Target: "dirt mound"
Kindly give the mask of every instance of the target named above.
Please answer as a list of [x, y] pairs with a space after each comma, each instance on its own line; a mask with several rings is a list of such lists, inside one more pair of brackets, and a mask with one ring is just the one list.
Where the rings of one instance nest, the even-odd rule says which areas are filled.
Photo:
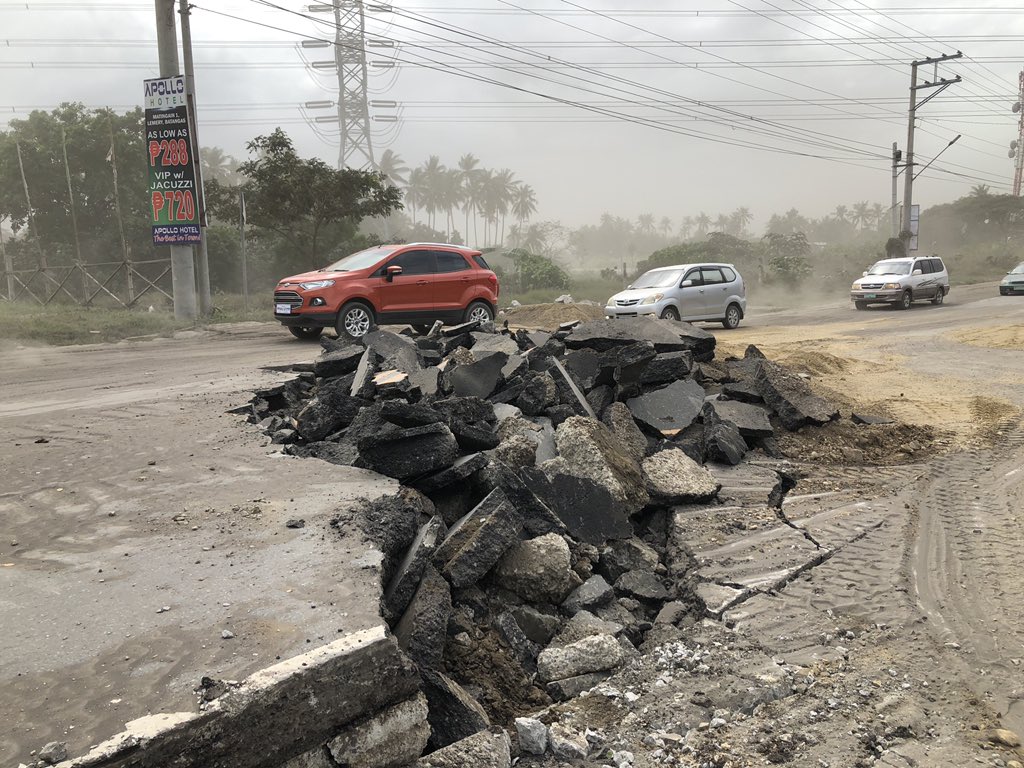
[[937, 453], [944, 445], [943, 435], [933, 427], [898, 423], [873, 425], [857, 424], [847, 418], [819, 427], [807, 427], [795, 433], [777, 433], [778, 445], [784, 456], [793, 460], [845, 465], [891, 465], [922, 461]]
[[1024, 325], [1011, 325], [970, 329], [953, 334], [952, 338], [961, 343], [979, 347], [1024, 351]]
[[853, 365], [853, 361], [821, 351], [794, 351], [782, 355], [776, 359], [779, 363], [783, 364], [797, 372], [817, 376], [839, 374], [849, 371]]
[[584, 304], [564, 304], [553, 303], [545, 304], [525, 305], [504, 310], [504, 316], [511, 326], [534, 330], [555, 331], [561, 323], [576, 321], [586, 322], [604, 318], [604, 308], [599, 306]]

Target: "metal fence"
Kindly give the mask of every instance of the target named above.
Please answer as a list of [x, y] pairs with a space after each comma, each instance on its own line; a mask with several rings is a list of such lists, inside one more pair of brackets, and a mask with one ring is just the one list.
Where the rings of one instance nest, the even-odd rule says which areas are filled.
[[27, 301], [46, 306], [54, 301], [71, 302], [84, 306], [91, 306], [99, 299], [105, 302], [111, 301], [124, 308], [133, 308], [146, 294], [160, 294], [168, 299], [172, 299], [170, 280], [171, 265], [169, 259], [154, 259], [38, 267], [32, 269], [14, 270], [5, 265], [0, 283], [0, 299], [8, 301]]

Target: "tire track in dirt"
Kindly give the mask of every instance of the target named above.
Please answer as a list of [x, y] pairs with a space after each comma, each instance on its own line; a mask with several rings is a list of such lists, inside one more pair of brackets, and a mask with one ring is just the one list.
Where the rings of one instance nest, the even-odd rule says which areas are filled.
[[1018, 705], [1024, 694], [1024, 605], [1020, 598], [1022, 585], [1021, 554], [1024, 549], [1023, 511], [1014, 497], [1024, 480], [1024, 425], [1002, 422], [1000, 443], [990, 447], [973, 446], [935, 461], [932, 477], [922, 483], [918, 504], [917, 528], [909, 558], [910, 576], [919, 607], [929, 618], [934, 638], [956, 652], [973, 689], [990, 699], [993, 706], [1006, 716], [1009, 727], [1019, 731], [1024, 725], [1024, 706]]

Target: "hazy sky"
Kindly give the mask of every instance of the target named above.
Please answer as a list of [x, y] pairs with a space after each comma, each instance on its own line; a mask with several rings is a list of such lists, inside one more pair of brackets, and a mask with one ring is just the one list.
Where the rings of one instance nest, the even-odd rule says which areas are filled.
[[[1014, 166], [1006, 151], [1018, 132], [1016, 101], [1024, 35], [1024, 15], [1007, 0], [983, 5], [975, 0], [415, 0], [365, 14], [368, 37], [397, 45], [371, 49], [371, 98], [398, 102], [399, 122], [375, 122], [377, 153], [388, 147], [414, 166], [433, 153], [452, 166], [464, 152], [473, 152], [486, 168], [509, 168], [537, 190], [540, 217], [574, 226], [595, 221], [603, 211], [632, 219], [645, 212], [678, 221], [703, 210], [713, 217], [746, 205], [759, 232], [769, 215], [793, 207], [813, 218], [860, 201], [890, 203], [892, 141], [905, 148], [910, 61], [962, 50], [964, 58], [941, 65], [939, 76], [964, 78], [919, 109], [916, 155], [923, 164], [960, 133], [962, 137], [915, 183], [915, 201], [925, 206], [962, 197], [977, 183], [1008, 193]], [[281, 125], [304, 153], [337, 162], [336, 126], [305, 119], [329, 111], [301, 110], [302, 103], [337, 98], [337, 76], [309, 65], [332, 56], [330, 49], [299, 49], [298, 40], [333, 35], [333, 15], [308, 13], [308, 4], [280, 0], [276, 9], [257, 0], [197, 0], [192, 19], [202, 142], [243, 158], [245, 140]], [[158, 76], [153, 3], [127, 0], [0, 0], [0, 125], [35, 108], [51, 109], [64, 100], [125, 109], [141, 104], [142, 79]]]

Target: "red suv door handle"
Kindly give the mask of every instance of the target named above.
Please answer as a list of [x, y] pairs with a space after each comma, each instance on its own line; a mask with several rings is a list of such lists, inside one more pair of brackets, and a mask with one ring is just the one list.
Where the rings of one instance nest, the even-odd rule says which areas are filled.
[[470, 280], [470, 278], [466, 277], [461, 278], [462, 283], [463, 282], [469, 282]]
[[426, 285], [428, 284], [428, 281], [424, 280], [420, 280], [422, 281], [417, 281], [415, 284], [419, 286]]

